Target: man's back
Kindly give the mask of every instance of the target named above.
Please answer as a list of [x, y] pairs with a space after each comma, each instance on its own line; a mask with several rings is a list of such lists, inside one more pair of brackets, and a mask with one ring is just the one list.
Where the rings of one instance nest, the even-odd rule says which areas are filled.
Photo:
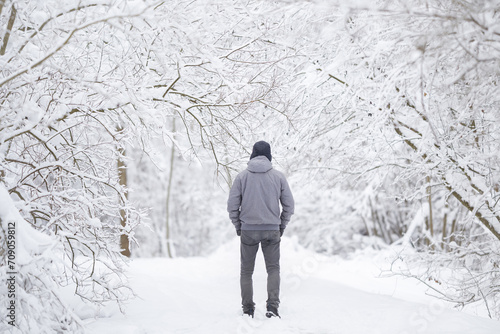
[[[238, 224], [242, 230], [277, 230], [281, 228], [285, 228], [293, 212], [294, 203], [291, 192], [285, 177], [282, 173], [274, 169], [266, 156], [257, 156], [249, 161], [248, 168], [239, 174], [235, 180], [228, 199], [228, 209], [231, 219], [238, 230]], [[280, 214], [280, 201], [284, 210]]]

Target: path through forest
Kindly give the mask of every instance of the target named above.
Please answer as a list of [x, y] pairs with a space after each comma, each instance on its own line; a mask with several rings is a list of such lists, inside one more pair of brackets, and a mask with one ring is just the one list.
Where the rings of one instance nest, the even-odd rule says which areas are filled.
[[260, 250], [254, 277], [255, 300], [257, 304], [257, 313], [254, 319], [242, 316], [239, 307], [239, 241], [234, 239], [209, 257], [166, 259], [134, 259], [130, 268], [131, 283], [139, 297], [130, 302], [125, 313], [111, 312], [106, 318], [86, 319], [88, 333], [96, 334], [100, 333], [133, 334], [145, 333], [222, 334], [306, 333], [317, 334], [411, 334], [415, 333], [496, 334], [500, 333], [500, 322], [460, 312], [423, 294], [413, 281], [399, 278], [376, 278], [380, 269], [375, 262], [364, 259], [346, 261], [336, 258], [321, 257], [300, 247], [294, 239], [282, 238], [282, 295], [280, 312], [283, 319], [268, 319], [264, 316], [266, 293], [265, 285], [266, 277], [262, 256]]

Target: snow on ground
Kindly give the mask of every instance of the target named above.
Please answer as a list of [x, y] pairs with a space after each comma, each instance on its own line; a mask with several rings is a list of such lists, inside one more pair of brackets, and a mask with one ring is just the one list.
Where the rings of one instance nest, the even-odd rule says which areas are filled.
[[195, 334], [199, 333], [234, 334], [345, 334], [411, 334], [415, 333], [458, 334], [500, 334], [500, 322], [457, 311], [424, 294], [414, 281], [395, 278], [376, 278], [380, 272], [379, 266], [370, 259], [347, 261], [334, 257], [323, 257], [303, 249], [294, 239], [284, 237], [282, 243], [282, 276], [280, 318], [267, 319], [264, 314], [266, 295], [266, 275], [262, 255], [259, 251], [254, 278], [254, 297], [257, 309], [255, 319], [241, 315], [239, 291], [239, 242], [236, 238], [208, 257], [166, 259], [160, 258], [132, 260], [130, 270], [131, 284], [139, 297], [129, 302], [124, 315], [118, 311], [110, 313], [108, 318], [86, 319], [86, 329], [88, 334], [154, 334], [158, 333]]

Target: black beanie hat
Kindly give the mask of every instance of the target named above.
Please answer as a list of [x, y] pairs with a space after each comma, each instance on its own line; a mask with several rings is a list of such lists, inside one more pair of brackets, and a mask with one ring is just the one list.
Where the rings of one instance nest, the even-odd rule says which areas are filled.
[[265, 156], [270, 160], [268, 161], [272, 161], [271, 150], [270, 144], [264, 141], [259, 141], [254, 144], [252, 153], [249, 159], [253, 159], [254, 157], [261, 156]]

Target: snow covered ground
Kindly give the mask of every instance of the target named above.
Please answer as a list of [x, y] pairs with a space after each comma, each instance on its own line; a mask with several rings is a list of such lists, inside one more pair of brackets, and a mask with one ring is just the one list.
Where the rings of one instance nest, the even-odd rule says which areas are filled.
[[241, 315], [239, 292], [239, 240], [235, 238], [209, 257], [165, 259], [133, 259], [130, 269], [131, 284], [139, 297], [129, 302], [124, 315], [117, 310], [108, 311], [108, 317], [85, 320], [87, 332], [93, 334], [107, 333], [112, 334], [166, 333], [193, 334], [197, 333], [236, 334], [297, 334], [301, 333], [320, 334], [378, 334], [448, 333], [459, 334], [500, 334], [500, 322], [458, 311], [424, 294], [414, 281], [400, 278], [378, 278], [382, 258], [360, 259], [347, 261], [334, 257], [323, 257], [303, 249], [293, 238], [284, 237], [282, 243], [282, 287], [280, 312], [283, 319], [268, 319], [264, 316], [266, 295], [266, 275], [261, 252], [259, 252], [254, 279], [254, 290], [257, 314], [253, 319]]

